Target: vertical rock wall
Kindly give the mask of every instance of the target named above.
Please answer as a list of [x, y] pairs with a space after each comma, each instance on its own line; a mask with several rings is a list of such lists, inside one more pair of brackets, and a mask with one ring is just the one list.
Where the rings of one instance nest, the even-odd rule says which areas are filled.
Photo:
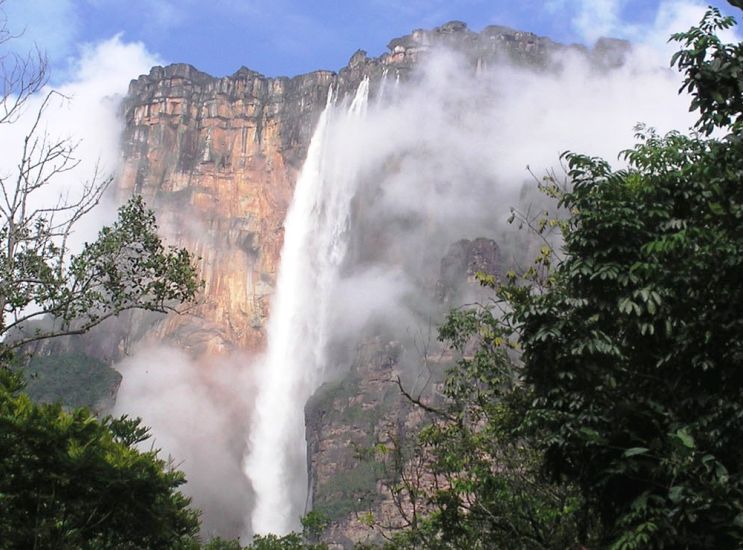
[[[339, 73], [320, 71], [292, 78], [267, 78], [244, 67], [229, 77], [215, 78], [184, 64], [157, 67], [132, 82], [124, 106], [123, 167], [115, 189], [120, 200], [140, 192], [155, 211], [164, 234], [171, 244], [188, 247], [200, 260], [200, 274], [205, 283], [201, 302], [187, 315], [156, 316], [137, 312], [119, 321], [119, 353], [142, 341], [167, 341], [201, 357], [237, 351], [259, 352], [265, 344], [264, 328], [279, 265], [285, 215], [317, 121], [331, 86], [339, 98], [351, 95], [364, 76], [370, 77], [372, 98], [379, 90], [383, 76], [407, 79], [423, 55], [438, 44], [461, 51], [474, 72], [504, 57], [521, 64], [549, 67], [551, 53], [564, 47], [545, 38], [493, 25], [476, 34], [457, 21], [429, 31], [419, 30], [390, 42], [386, 54], [372, 59], [359, 50]], [[393, 504], [383, 496], [382, 472], [358, 457], [358, 450], [413, 429], [423, 420], [420, 413], [388, 381], [400, 373], [398, 360], [405, 346], [370, 333], [345, 378], [323, 388], [307, 406], [310, 477], [313, 503], [333, 519], [326, 539], [346, 548], [364, 537], [358, 515], [367, 511], [383, 516]], [[479, 268], [499, 269], [495, 243], [480, 240], [456, 242], [442, 264], [441, 278], [431, 291], [445, 306], [455, 299], [460, 284]], [[591, 54], [600, 68], [621, 64], [627, 44], [603, 40]], [[450, 357], [435, 368], [439, 378]]]
[[258, 350], [263, 344], [263, 327], [278, 267], [283, 234], [282, 225], [291, 196], [316, 121], [334, 76], [328, 72], [318, 72], [290, 79], [269, 79], [243, 68], [230, 77], [215, 79], [187, 65], [173, 65], [158, 68], [132, 82], [124, 108], [126, 127], [123, 143], [124, 162], [116, 191], [122, 199], [132, 193], [141, 193], [156, 211], [161, 228], [172, 244], [189, 248], [200, 260], [200, 273], [205, 283], [201, 303], [187, 315], [174, 315], [161, 322], [148, 338], [168, 339], [198, 355], [220, 353], [236, 348]]
[[186, 316], [171, 316], [163, 320], [150, 315], [134, 314], [129, 324], [129, 338], [123, 348], [136, 341], [166, 339], [196, 355], [228, 352], [232, 349], [259, 350], [264, 344], [263, 329], [276, 277], [283, 235], [283, 220], [316, 123], [332, 84], [339, 98], [351, 94], [364, 76], [370, 77], [373, 96], [380, 87], [384, 73], [405, 79], [427, 50], [442, 45], [463, 52], [474, 70], [505, 55], [518, 63], [543, 64], [551, 52], [561, 47], [548, 39], [494, 25], [476, 34], [460, 22], [451, 22], [430, 31], [420, 30], [391, 41], [386, 54], [372, 59], [359, 49], [339, 72], [319, 71], [292, 78], [268, 78], [243, 67], [229, 77], [215, 78], [182, 63], [154, 69], [132, 82], [124, 106], [123, 166], [116, 190], [120, 200], [133, 193], [141, 193], [156, 211], [160, 225], [171, 243], [188, 248], [200, 257], [201, 276], [206, 281], [201, 304]]

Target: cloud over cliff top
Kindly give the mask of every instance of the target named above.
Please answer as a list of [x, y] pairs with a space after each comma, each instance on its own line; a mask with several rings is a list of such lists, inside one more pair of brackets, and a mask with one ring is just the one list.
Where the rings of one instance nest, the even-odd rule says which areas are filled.
[[[710, 2], [702, 0], [667, 0], [638, 2], [633, 0], [548, 0], [545, 4], [546, 10], [556, 18], [569, 21], [570, 26], [580, 39], [590, 45], [602, 37], [622, 38], [647, 46], [667, 57], [675, 50], [675, 46], [667, 44], [668, 37], [673, 33], [686, 30], [700, 21]], [[722, 34], [725, 40], [733, 40], [736, 33], [729, 31]], [[723, 1], [722, 7], [730, 9]]]
[[[35, 200], [40, 205], [49, 206], [56, 203], [60, 196], [68, 196], [72, 202], [83, 192], [84, 184], [97, 175], [99, 180], [115, 175], [120, 158], [120, 138], [123, 128], [119, 110], [120, 101], [126, 93], [131, 78], [148, 70], [160, 60], [140, 43], [126, 43], [120, 35], [98, 43], [82, 45], [70, 65], [70, 70], [64, 81], [53, 87], [47, 86], [27, 101], [17, 122], [0, 126], [0, 141], [3, 145], [3, 154], [0, 160], [0, 172], [10, 181], [14, 181], [23, 152], [24, 139], [29, 133], [47, 95], [55, 91], [42, 115], [36, 136], [53, 142], [66, 139], [76, 146], [72, 156], [80, 162], [74, 169], [55, 176], [49, 185], [36, 194]], [[73, 238], [78, 245], [85, 240], [91, 240], [100, 226], [113, 219], [112, 205], [103, 205], [81, 221]]]

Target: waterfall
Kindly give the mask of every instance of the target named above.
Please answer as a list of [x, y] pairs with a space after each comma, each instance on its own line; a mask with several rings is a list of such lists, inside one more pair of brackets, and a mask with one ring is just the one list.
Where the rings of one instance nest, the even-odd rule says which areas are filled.
[[248, 453], [244, 461], [244, 470], [256, 493], [251, 519], [252, 532], [260, 534], [272, 533], [283, 534], [299, 528], [299, 519], [304, 511], [307, 494], [307, 467], [304, 410], [307, 400], [322, 382], [326, 359], [330, 300], [347, 247], [350, 207], [355, 190], [358, 167], [355, 155], [346, 155], [342, 149], [347, 146], [343, 133], [355, 130], [367, 110], [369, 79], [363, 79], [349, 108], [338, 106], [331, 90], [309, 147], [307, 158], [297, 182], [293, 199], [287, 213], [284, 240], [276, 287], [267, 328], [267, 352], [257, 368], [259, 382], [249, 437]]
[[389, 69], [384, 67], [382, 74], [381, 82], [379, 88], [376, 99], [376, 105], [380, 105], [384, 99], [385, 94], [386, 90], [387, 81], [387, 77]]

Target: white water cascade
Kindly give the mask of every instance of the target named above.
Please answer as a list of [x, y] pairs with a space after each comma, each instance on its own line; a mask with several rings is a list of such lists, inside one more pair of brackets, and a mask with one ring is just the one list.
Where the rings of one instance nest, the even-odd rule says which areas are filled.
[[355, 131], [366, 113], [369, 87], [368, 79], [363, 79], [349, 108], [337, 105], [331, 90], [309, 147], [307, 158], [297, 182], [293, 199], [287, 214], [281, 261], [267, 329], [267, 352], [257, 369], [259, 383], [249, 437], [248, 453], [244, 461], [244, 470], [256, 493], [251, 519], [252, 532], [259, 534], [285, 534], [299, 527], [299, 519], [305, 510], [308, 486], [304, 410], [307, 400], [323, 381], [328, 339], [329, 304], [347, 247], [351, 200], [355, 192], [358, 168], [353, 155], [344, 154], [344, 132]]

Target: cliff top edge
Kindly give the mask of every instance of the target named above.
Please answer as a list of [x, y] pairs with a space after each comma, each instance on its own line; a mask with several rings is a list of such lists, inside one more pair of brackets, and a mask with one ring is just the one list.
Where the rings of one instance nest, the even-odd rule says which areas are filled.
[[219, 77], [206, 73], [187, 63], [174, 63], [164, 66], [153, 66], [148, 74], [139, 76], [131, 81], [130, 88], [150, 81], [168, 78], [183, 78], [195, 83], [207, 83], [226, 79], [233, 80], [259, 79], [288, 81], [323, 75], [332, 77], [344, 70], [367, 61], [382, 61], [411, 50], [418, 51], [438, 46], [475, 46], [496, 42], [524, 43], [556, 50], [564, 48], [574, 48], [587, 52], [611, 49], [626, 50], [631, 46], [628, 41], [611, 38], [600, 38], [591, 49], [577, 44], [564, 45], [547, 37], [501, 25], [488, 25], [478, 32], [471, 30], [465, 22], [453, 20], [431, 29], [415, 29], [408, 34], [392, 39], [387, 45], [387, 51], [376, 57], [369, 58], [365, 50], [358, 50], [350, 57], [346, 66], [336, 70], [321, 69], [293, 76], [267, 76], [243, 65], [232, 74]]

